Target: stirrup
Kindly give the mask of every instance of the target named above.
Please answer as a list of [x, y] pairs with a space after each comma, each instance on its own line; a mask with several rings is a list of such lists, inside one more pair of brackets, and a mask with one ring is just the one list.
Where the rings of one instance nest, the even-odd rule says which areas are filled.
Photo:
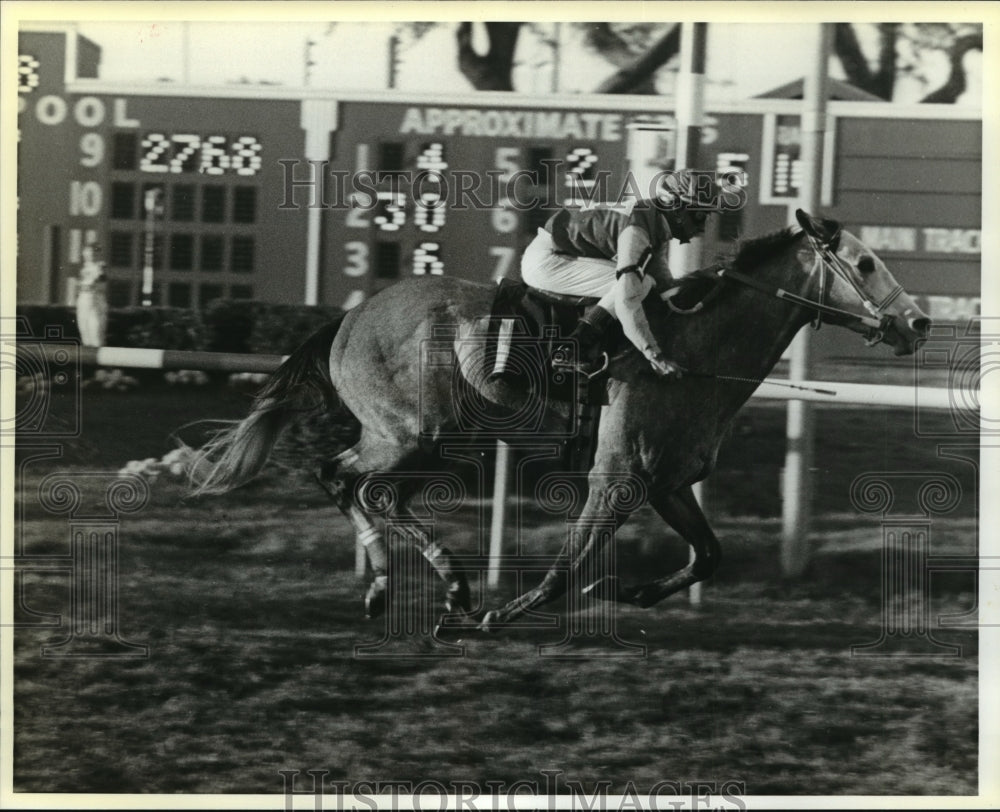
[[561, 371], [571, 371], [590, 379], [594, 378], [604, 373], [609, 367], [610, 360], [607, 352], [602, 352], [598, 358], [588, 362], [574, 362], [558, 353], [554, 354], [551, 360], [551, 365], [554, 370]]

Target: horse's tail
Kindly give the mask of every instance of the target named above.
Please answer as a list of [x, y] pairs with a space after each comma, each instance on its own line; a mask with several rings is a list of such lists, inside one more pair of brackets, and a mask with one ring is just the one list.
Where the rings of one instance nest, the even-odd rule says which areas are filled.
[[296, 413], [317, 409], [322, 405], [331, 410], [340, 402], [329, 376], [329, 352], [344, 317], [340, 315], [336, 320], [317, 331], [289, 356], [271, 376], [256, 397], [250, 414], [241, 421], [233, 421], [189, 457], [187, 469], [192, 495], [220, 494], [240, 486], [258, 474], [266, 462], [282, 430]]

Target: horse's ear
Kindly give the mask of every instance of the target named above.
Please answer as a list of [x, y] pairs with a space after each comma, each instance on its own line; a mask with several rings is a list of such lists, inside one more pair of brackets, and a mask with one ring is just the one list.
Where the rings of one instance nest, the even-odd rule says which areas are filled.
[[841, 228], [840, 224], [836, 221], [828, 219], [816, 219], [801, 209], [796, 209], [796, 219], [805, 232], [822, 243], [829, 246], [832, 250], [836, 250]]

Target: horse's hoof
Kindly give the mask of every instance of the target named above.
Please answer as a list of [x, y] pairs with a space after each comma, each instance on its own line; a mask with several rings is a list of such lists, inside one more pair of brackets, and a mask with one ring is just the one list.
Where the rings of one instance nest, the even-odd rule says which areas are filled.
[[370, 619], [380, 617], [385, 611], [387, 588], [387, 576], [381, 575], [375, 577], [368, 589], [365, 598], [365, 611], [366, 617]]
[[582, 590], [582, 594], [588, 595], [599, 600], [620, 602], [623, 598], [623, 592], [620, 579], [614, 576], [605, 576], [600, 579], [590, 584]]
[[480, 618], [474, 613], [459, 612], [455, 613], [448, 613], [439, 618], [433, 633], [433, 637], [461, 635], [477, 630]]
[[471, 595], [467, 584], [456, 584], [451, 587], [446, 595], [445, 604], [447, 613], [468, 615], [472, 613], [471, 602]]
[[496, 610], [491, 610], [485, 614], [478, 627], [479, 630], [487, 633], [494, 632], [501, 626], [500, 613]]

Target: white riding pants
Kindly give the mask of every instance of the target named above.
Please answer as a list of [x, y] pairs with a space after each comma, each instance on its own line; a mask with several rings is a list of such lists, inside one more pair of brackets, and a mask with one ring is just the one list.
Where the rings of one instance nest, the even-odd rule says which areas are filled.
[[571, 256], [558, 253], [549, 233], [540, 228], [536, 237], [526, 249], [522, 258], [521, 273], [524, 282], [533, 287], [559, 294], [600, 298], [598, 304], [621, 322], [626, 337], [646, 356], [659, 351], [642, 308], [643, 301], [655, 284], [650, 274], [640, 280], [637, 274], [629, 273], [616, 280], [616, 263], [610, 260]]

